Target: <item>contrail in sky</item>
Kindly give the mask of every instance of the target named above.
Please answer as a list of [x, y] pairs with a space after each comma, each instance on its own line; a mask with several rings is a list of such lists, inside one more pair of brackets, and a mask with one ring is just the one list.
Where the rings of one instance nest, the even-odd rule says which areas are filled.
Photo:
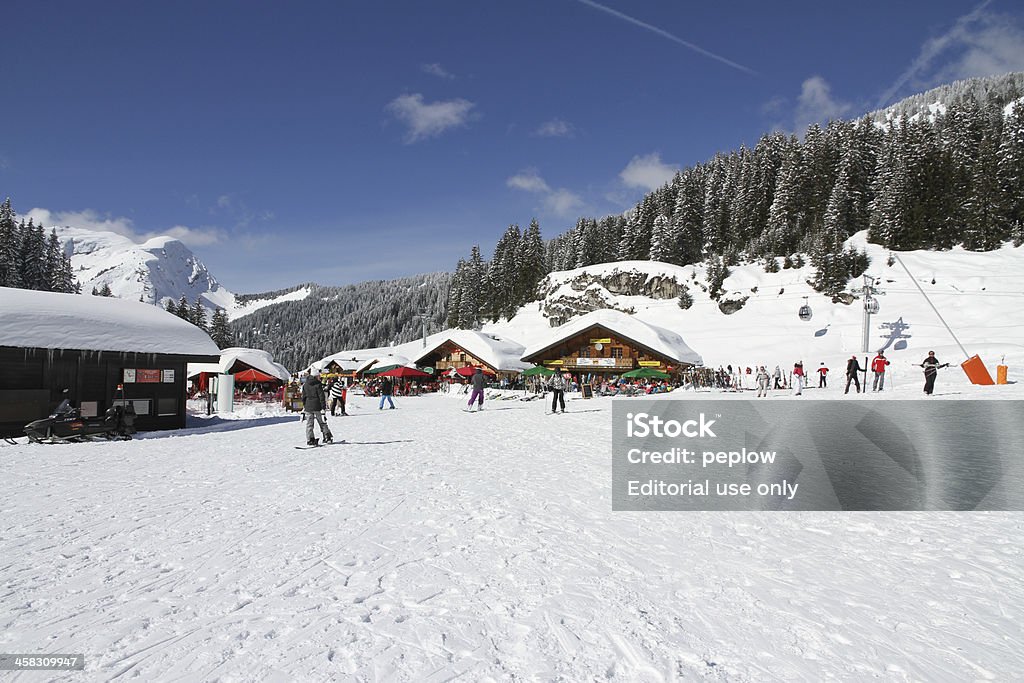
[[957, 19], [953, 27], [944, 35], [926, 41], [916, 59], [880, 97], [875, 108], [880, 108], [889, 102], [896, 94], [909, 80], [929, 67], [934, 60], [944, 51], [948, 48], [955, 47], [962, 42], [969, 31], [969, 25], [980, 17], [992, 0], [985, 0], [969, 13]]
[[611, 15], [657, 34], [707, 57], [711, 58], [748, 74], [757, 75], [754, 70], [711, 52], [657, 27], [590, 0], [578, 0], [578, 2]]

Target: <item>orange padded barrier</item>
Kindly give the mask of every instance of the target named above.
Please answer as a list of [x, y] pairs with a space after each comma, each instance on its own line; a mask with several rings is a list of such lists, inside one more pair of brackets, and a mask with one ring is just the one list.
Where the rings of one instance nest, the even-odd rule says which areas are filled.
[[962, 363], [961, 366], [973, 385], [991, 385], [995, 384], [991, 376], [983, 362], [978, 355], [975, 355]]

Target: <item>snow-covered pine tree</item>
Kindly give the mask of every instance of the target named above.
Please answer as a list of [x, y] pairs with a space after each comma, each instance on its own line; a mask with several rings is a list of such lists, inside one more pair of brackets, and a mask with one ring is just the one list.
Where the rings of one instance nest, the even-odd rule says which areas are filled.
[[21, 286], [19, 260], [21, 236], [19, 227], [15, 220], [16, 216], [9, 197], [0, 206], [0, 286], [17, 288]]
[[221, 349], [232, 347], [234, 344], [234, 337], [228, 325], [228, 318], [224, 309], [217, 308], [213, 314], [211, 320], [209, 333], [213, 341]]
[[188, 318], [194, 325], [205, 331], [208, 331], [207, 313], [205, 308], [202, 303], [201, 298], [197, 296], [190, 310]]

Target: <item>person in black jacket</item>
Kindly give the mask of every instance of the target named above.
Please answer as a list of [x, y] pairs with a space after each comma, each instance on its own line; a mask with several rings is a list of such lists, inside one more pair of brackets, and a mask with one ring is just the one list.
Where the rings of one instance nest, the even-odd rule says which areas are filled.
[[317, 372], [312, 372], [305, 380], [301, 392], [306, 430], [307, 445], [317, 445], [318, 441], [314, 435], [314, 419], [318, 423], [325, 443], [333, 442], [333, 436], [327, 425], [324, 415], [327, 403], [325, 393]]
[[940, 364], [933, 351], [929, 351], [927, 356], [921, 364], [924, 369], [925, 382], [924, 387], [924, 394], [929, 395], [933, 394], [935, 380], [937, 375], [937, 370], [941, 368], [949, 367], [949, 363]]
[[855, 384], [857, 393], [860, 393], [861, 389], [858, 374], [863, 371], [855, 355], [852, 355], [848, 362], [846, 372], [847, 380], [844, 393], [848, 394], [851, 381]]

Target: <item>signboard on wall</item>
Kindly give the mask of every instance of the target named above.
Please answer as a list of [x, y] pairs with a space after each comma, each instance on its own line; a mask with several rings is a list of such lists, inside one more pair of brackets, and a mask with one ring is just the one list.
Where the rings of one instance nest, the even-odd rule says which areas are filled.
[[644, 361], [640, 360], [638, 365], [641, 367], [654, 367], [656, 368], [662, 365], [660, 361]]
[[576, 359], [575, 365], [580, 366], [603, 367], [616, 367], [616, 358], [589, 358], [581, 357]]
[[173, 383], [175, 373], [174, 369], [165, 369], [161, 371], [161, 382], [166, 383]]
[[132, 383], [136, 382], [136, 373], [135, 369], [124, 368], [123, 373], [123, 383]]
[[157, 369], [136, 369], [136, 382], [141, 383], [159, 383], [161, 380], [161, 371]]
[[612, 340], [609, 338], [593, 338], [589, 340], [589, 344], [594, 344], [598, 343], [605, 344], [610, 344]]

